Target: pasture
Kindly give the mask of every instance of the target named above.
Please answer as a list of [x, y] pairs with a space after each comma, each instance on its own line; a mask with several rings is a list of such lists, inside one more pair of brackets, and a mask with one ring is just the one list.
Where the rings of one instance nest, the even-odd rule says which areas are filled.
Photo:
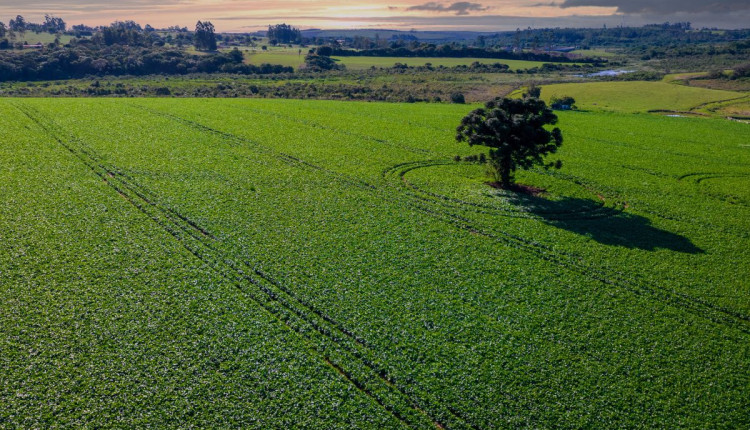
[[[0, 99], [0, 362], [0, 427], [173, 426], [267, 428], [598, 428], [747, 427], [750, 354], [750, 154], [748, 125], [714, 118], [679, 118], [622, 112], [661, 108], [661, 99], [642, 102], [611, 94], [613, 108], [599, 104], [604, 87], [587, 83], [577, 87], [545, 86], [544, 97], [558, 91], [575, 96], [588, 111], [558, 113], [565, 140], [559, 156], [563, 170], [520, 172], [518, 182], [547, 189], [537, 198], [487, 187], [484, 166], [453, 159], [481, 151], [453, 141], [455, 126], [473, 106], [247, 99]], [[693, 98], [673, 97], [681, 110], [726, 97], [720, 92], [674, 86]]]
[[519, 69], [524, 70], [542, 66], [546, 62], [514, 60], [479, 58], [441, 58], [419, 57], [333, 57], [349, 69], [356, 70], [361, 70], [373, 67], [384, 68], [389, 68], [399, 63], [414, 67], [424, 66], [430, 64], [434, 67], [445, 67], [468, 66], [475, 62], [482, 64], [506, 64], [514, 71]]
[[[264, 64], [275, 64], [293, 67], [296, 69], [304, 64], [306, 55], [309, 48], [269, 47], [267, 51], [263, 51], [259, 48], [254, 48], [251, 50], [243, 50], [245, 57], [245, 62], [249, 64], [259, 65]], [[300, 55], [300, 48], [302, 52]]]
[[649, 82], [639, 81], [627, 81], [623, 82], [594, 82], [571, 84], [556, 84], [543, 86], [541, 97], [548, 101], [552, 96], [572, 95], [575, 99], [579, 108], [587, 110], [598, 110], [627, 113], [631, 113], [662, 110], [667, 111], [698, 111], [706, 105], [714, 103], [740, 100], [747, 97], [746, 93], [690, 87], [664, 81]]
[[[51, 34], [47, 32], [36, 33], [34, 32], [25, 32], [17, 35], [13, 42], [22, 42], [25, 44], [32, 44], [30, 45], [41, 44], [46, 45], [55, 41], [58, 36], [55, 34]], [[61, 44], [66, 44], [70, 42], [73, 37], [69, 35], [60, 35], [59, 38]]]
[[[479, 58], [438, 58], [416, 57], [333, 57], [339, 64], [343, 64], [349, 70], [365, 70], [372, 67], [381, 68], [389, 68], [399, 63], [414, 67], [424, 66], [428, 63], [435, 67], [445, 67], [468, 66], [475, 62], [482, 64], [507, 64], [511, 70], [524, 70], [543, 66], [544, 62]], [[298, 53], [300, 48], [276, 47], [269, 47], [267, 51], [256, 50], [252, 51], [245, 51], [246, 63], [258, 65], [265, 63], [270, 64], [276, 64], [298, 68], [304, 64], [305, 56], [309, 48], [302, 48], [302, 54]]]

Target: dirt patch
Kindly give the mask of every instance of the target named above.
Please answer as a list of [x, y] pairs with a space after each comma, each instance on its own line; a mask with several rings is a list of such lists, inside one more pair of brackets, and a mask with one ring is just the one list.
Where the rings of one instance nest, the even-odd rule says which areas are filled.
[[522, 184], [513, 184], [509, 186], [504, 186], [499, 182], [486, 182], [486, 184], [494, 188], [528, 195], [536, 197], [544, 194], [547, 190], [540, 188], [536, 187]]
[[750, 91], [750, 80], [744, 79], [728, 80], [730, 79], [695, 79], [695, 78], [688, 81], [689, 86], [728, 91]]

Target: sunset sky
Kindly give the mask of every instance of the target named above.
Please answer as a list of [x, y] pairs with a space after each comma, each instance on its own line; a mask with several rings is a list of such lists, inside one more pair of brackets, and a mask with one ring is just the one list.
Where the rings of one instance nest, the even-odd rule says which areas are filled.
[[212, 21], [219, 31], [252, 31], [283, 22], [303, 28], [359, 28], [492, 31], [531, 27], [595, 27], [621, 25], [641, 25], [645, 23], [689, 21], [697, 27], [741, 28], [750, 24], [750, 0], [490, 0], [480, 0], [465, 2], [394, 0], [382, 3], [360, 0], [286, 0], [264, 1], [240, 0], [119, 0], [114, 2], [99, 0], [2, 0], [0, 7], [0, 19], [6, 22], [19, 13], [32, 21], [41, 21], [44, 14], [49, 13], [63, 18], [70, 24], [104, 25], [116, 20], [132, 20], [157, 27], [176, 25], [193, 27], [198, 19]]

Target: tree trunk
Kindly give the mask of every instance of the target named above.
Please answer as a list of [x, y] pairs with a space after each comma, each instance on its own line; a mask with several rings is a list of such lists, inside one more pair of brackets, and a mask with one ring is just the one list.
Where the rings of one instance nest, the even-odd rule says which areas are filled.
[[512, 163], [510, 157], [507, 157], [500, 160], [499, 168], [499, 172], [501, 180], [501, 186], [506, 189], [510, 188], [513, 183], [512, 168]]

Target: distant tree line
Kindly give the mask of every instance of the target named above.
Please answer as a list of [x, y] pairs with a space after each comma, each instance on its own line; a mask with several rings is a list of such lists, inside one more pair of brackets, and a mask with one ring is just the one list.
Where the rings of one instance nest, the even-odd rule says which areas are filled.
[[648, 46], [652, 47], [681, 44], [722, 43], [744, 40], [750, 38], [750, 29], [736, 30], [694, 29], [689, 22], [647, 25], [642, 27], [632, 27], [572, 28], [517, 29], [513, 32], [502, 32], [489, 36], [480, 36], [474, 42], [474, 46], [489, 47], [501, 47], [505, 49], [520, 50], [524, 49], [543, 50], [558, 46], [579, 46], [585, 48], [593, 46], [632, 47]]
[[[213, 51], [217, 48], [217, 36], [211, 23], [199, 21], [193, 34], [182, 28], [176, 28], [176, 33], [165, 38], [148, 25], [144, 28], [132, 21], [117, 21], [106, 27], [91, 28], [84, 26], [73, 26], [73, 32], [92, 32], [89, 38], [73, 39], [68, 45], [62, 46], [57, 43], [52, 43], [40, 50], [0, 51], [0, 81], [24, 81], [81, 78], [89, 76], [111, 76], [131, 75], [138, 76], [155, 74], [166, 75], [181, 75], [197, 73], [268, 74], [294, 73], [292, 67], [264, 64], [260, 66], [245, 64], [243, 53], [236, 49], [230, 52], [207, 55], [191, 55], [180, 49], [180, 45], [194, 42], [198, 49]], [[0, 26], [0, 48], [20, 48], [20, 43], [12, 44], [4, 37], [10, 33], [30, 28], [26, 20], [20, 16], [13, 19], [8, 27]], [[60, 29], [66, 25], [47, 15], [48, 28], [55, 25]], [[165, 48], [166, 41], [177, 42], [178, 48]]]
[[148, 46], [153, 44], [153, 40], [141, 27], [141, 26], [133, 21], [123, 21], [125, 22], [116, 21], [107, 27], [103, 27], [97, 35], [95, 42], [102, 42], [108, 46], [118, 44], [134, 46]]
[[[7, 29], [15, 33], [24, 33], [28, 31], [37, 33], [48, 32], [52, 34], [65, 32], [67, 26], [64, 19], [46, 14], [44, 23], [36, 23], [28, 22], [23, 16], [19, 15], [15, 18], [11, 19], [8, 24]], [[4, 23], [2, 28], [5, 28]]]
[[211, 55], [192, 55], [178, 49], [154, 47], [148, 48], [116, 44], [109, 46], [97, 46], [90, 43], [79, 43], [73, 46], [44, 50], [25, 51], [20, 53], [10, 52], [0, 52], [0, 81], [24, 81], [81, 78], [89, 76], [152, 75], [182, 75], [196, 73], [270, 74], [293, 73], [292, 67], [265, 64], [258, 66], [243, 63], [243, 54], [237, 50], [227, 53], [219, 53]]
[[[49, 96], [82, 97], [112, 96], [135, 97], [169, 96], [174, 97], [244, 97], [376, 101], [401, 102], [430, 102], [435, 103], [451, 101], [451, 90], [436, 88], [408, 87], [401, 85], [376, 85], [323, 82], [312, 75], [309, 81], [288, 81], [289, 75], [264, 76], [258, 82], [236, 81], [232, 80], [220, 81], [223, 75], [207, 75], [197, 74], [185, 79], [165, 81], [146, 77], [134, 80], [113, 78], [94, 79], [83, 84], [76, 81], [57, 84], [39, 83], [27, 83], [3, 86], [2, 92], [4, 96], [44, 97]], [[206, 84], [206, 79], [219, 78], [215, 84]], [[193, 83], [192, 78], [200, 82]]]
[[642, 60], [693, 57], [714, 57], [723, 55], [740, 56], [750, 56], [750, 40], [740, 41], [715, 45], [703, 45], [695, 44], [687, 45], [685, 44], [681, 45], [675, 44], [666, 46], [642, 47], [632, 49], [631, 52], [640, 56]]
[[529, 52], [511, 52], [499, 50], [471, 47], [454, 44], [435, 45], [423, 43], [413, 47], [405, 46], [359, 50], [355, 50], [336, 47], [332, 48], [332, 56], [354, 56], [395, 57], [464, 58], [508, 59], [532, 61], [561, 62], [587, 62], [592, 63], [598, 61], [590, 59], [579, 59], [573, 60], [563, 56]]

